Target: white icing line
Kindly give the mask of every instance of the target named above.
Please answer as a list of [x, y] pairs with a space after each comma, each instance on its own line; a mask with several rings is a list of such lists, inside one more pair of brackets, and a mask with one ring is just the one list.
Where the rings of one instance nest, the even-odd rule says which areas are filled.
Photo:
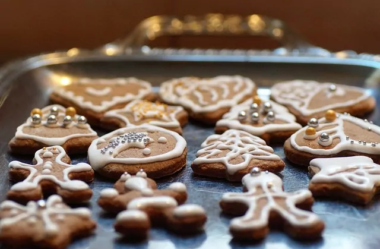
[[111, 91], [111, 88], [110, 87], [106, 87], [102, 89], [96, 89], [91, 87], [87, 87], [85, 91], [89, 94], [95, 96], [99, 96], [99, 97], [108, 95]]

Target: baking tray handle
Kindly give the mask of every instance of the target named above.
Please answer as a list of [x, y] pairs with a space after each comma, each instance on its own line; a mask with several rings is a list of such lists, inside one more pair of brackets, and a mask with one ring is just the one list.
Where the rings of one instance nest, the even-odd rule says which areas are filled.
[[321, 49], [312, 45], [305, 40], [285, 23], [282, 20], [255, 14], [244, 17], [239, 15], [207, 14], [203, 16], [194, 16], [188, 15], [180, 17], [176, 16], [153, 16], [142, 21], [131, 33], [128, 37], [116, 41], [105, 45], [108, 48], [112, 47], [118, 51], [122, 51], [129, 48], [140, 49], [148, 48], [148, 42], [162, 36], [199, 35], [229, 35], [236, 36], [240, 35], [263, 36], [271, 37], [276, 40], [286, 49], [290, 51], [298, 50], [300, 52], [312, 52]]

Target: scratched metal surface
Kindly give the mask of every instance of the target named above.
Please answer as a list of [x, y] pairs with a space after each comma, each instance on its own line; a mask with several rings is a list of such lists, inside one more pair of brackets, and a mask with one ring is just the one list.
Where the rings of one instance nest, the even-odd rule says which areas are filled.
[[[265, 240], [255, 244], [244, 244], [232, 241], [227, 229], [231, 218], [221, 214], [218, 203], [223, 193], [230, 191], [240, 192], [242, 184], [195, 176], [189, 167], [200, 145], [207, 136], [213, 133], [213, 128], [191, 123], [184, 128], [184, 136], [188, 143], [188, 163], [185, 169], [174, 175], [158, 181], [160, 189], [172, 182], [181, 181], [187, 185], [189, 194], [188, 202], [202, 205], [208, 211], [208, 221], [204, 232], [193, 237], [183, 237], [169, 233], [162, 229], [152, 229], [148, 241], [141, 243], [128, 243], [121, 240], [113, 230], [114, 217], [103, 214], [96, 201], [102, 188], [111, 187], [113, 183], [99, 177], [90, 185], [95, 194], [88, 206], [93, 212], [93, 217], [99, 224], [94, 236], [76, 241], [69, 247], [70, 249], [137, 248], [216, 248], [220, 249], [229, 248], [338, 248], [376, 248], [380, 243], [380, 201], [375, 201], [366, 207], [356, 206], [338, 201], [317, 199], [312, 209], [326, 222], [326, 229], [321, 240], [310, 242], [297, 242], [278, 231], [272, 231]], [[7, 142], [11, 139], [17, 126], [24, 121], [33, 107], [42, 107], [48, 103], [48, 86], [59, 76], [119, 77], [132, 75], [151, 81], [156, 85], [163, 80], [173, 77], [192, 75], [208, 77], [223, 74], [241, 74], [252, 78], [262, 86], [269, 86], [278, 81], [297, 78], [331, 81], [353, 85], [361, 85], [374, 69], [355, 66], [266, 63], [226, 63], [218, 62], [212, 63], [190, 62], [125, 62], [64, 64], [40, 68], [24, 73], [13, 79], [8, 97], [0, 108], [0, 199], [3, 200], [10, 185], [7, 178], [7, 166], [10, 160], [19, 160], [30, 163], [33, 156], [20, 157], [8, 154]], [[307, 187], [308, 178], [306, 169], [293, 166], [287, 162], [286, 167], [282, 174], [286, 191], [293, 191]], [[380, 125], [380, 112], [379, 109], [367, 117]], [[276, 146], [274, 151], [284, 158], [282, 146]], [[86, 161], [85, 156], [72, 158], [74, 163]], [[372, 89], [374, 95], [380, 103], [380, 92]], [[265, 94], [269, 92], [263, 88], [261, 92]], [[105, 133], [99, 131], [100, 135]]]

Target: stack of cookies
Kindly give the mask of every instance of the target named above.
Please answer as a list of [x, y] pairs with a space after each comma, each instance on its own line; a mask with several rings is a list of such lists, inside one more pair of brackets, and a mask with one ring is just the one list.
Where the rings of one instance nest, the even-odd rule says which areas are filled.
[[[76, 79], [70, 85], [53, 88], [50, 97], [54, 104], [40, 109], [34, 108], [25, 122], [18, 127], [14, 137], [9, 143], [10, 151], [15, 154], [35, 155], [32, 164], [15, 161], [9, 162], [9, 178], [14, 184], [8, 192], [7, 199], [0, 207], [0, 243], [18, 247], [30, 245], [43, 248], [65, 248], [74, 237], [91, 234], [96, 226], [88, 208], [71, 209], [68, 205], [88, 202], [92, 196], [92, 190], [88, 184], [94, 180], [94, 172], [116, 182], [113, 188], [102, 189], [98, 203], [104, 211], [117, 214], [114, 229], [128, 239], [146, 239], [152, 225], [164, 227], [174, 232], [193, 234], [202, 230], [207, 219], [204, 207], [194, 204], [185, 204], [187, 197], [186, 186], [180, 182], [171, 183], [166, 189], [157, 189], [156, 179], [172, 175], [186, 167], [187, 143], [183, 136], [183, 128], [190, 120], [199, 126], [214, 127], [216, 133], [204, 139], [190, 167], [196, 175], [224, 179], [234, 182], [242, 182], [244, 193], [225, 193], [219, 204], [223, 212], [238, 216], [231, 221], [230, 232], [235, 240], [260, 240], [267, 235], [271, 226], [277, 227], [296, 239], [318, 239], [323, 232], [324, 222], [312, 211], [313, 197], [326, 196], [362, 204], [370, 202], [380, 184], [380, 139], [380, 128], [371, 121], [358, 119], [375, 108], [375, 99], [363, 89], [342, 85], [299, 80], [279, 83], [272, 87], [269, 101], [257, 95], [257, 86], [252, 80], [239, 76], [220, 76], [213, 78], [184, 77], [163, 82], [157, 95], [149, 83], [135, 78], [101, 79]], [[283, 191], [283, 181], [278, 175], [286, 164], [270, 145], [284, 144], [285, 157], [292, 164], [308, 167], [311, 177], [309, 189], [290, 193]], [[69, 155], [87, 153], [88, 163], [72, 164]], [[94, 129], [110, 132], [99, 138]], [[17, 233], [22, 228], [23, 234]]]

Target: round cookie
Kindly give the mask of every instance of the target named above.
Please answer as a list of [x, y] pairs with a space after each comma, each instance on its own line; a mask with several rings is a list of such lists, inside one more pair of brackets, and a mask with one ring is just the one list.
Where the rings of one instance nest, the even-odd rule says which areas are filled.
[[286, 106], [296, 117], [298, 122], [305, 126], [310, 118], [321, 118], [327, 110], [331, 109], [342, 113], [347, 112], [354, 116], [362, 117], [367, 113], [371, 111], [375, 108], [375, 99], [364, 89], [356, 87], [330, 83], [320, 83], [315, 81], [299, 80], [292, 81], [277, 83], [271, 89], [271, 98], [275, 101]]
[[26, 122], [18, 127], [14, 137], [9, 143], [9, 148], [12, 153], [23, 154], [33, 154], [38, 150], [44, 147], [59, 145], [63, 147], [68, 154], [76, 154], [85, 153], [93, 140], [98, 137], [96, 132], [87, 124], [87, 120], [85, 116], [76, 115], [76, 111], [73, 107], [65, 108], [59, 105], [53, 105], [40, 109], [35, 108], [31, 111], [31, 115]]
[[189, 113], [190, 117], [198, 121], [208, 124], [215, 124], [227, 112], [234, 106], [255, 95], [256, 95], [256, 86], [250, 79], [239, 76], [220, 76], [212, 78], [203, 78], [187, 77], [175, 79], [162, 83], [159, 92], [159, 96], [162, 101], [169, 104], [183, 106]]
[[106, 129], [114, 130], [119, 128], [126, 127], [133, 125], [140, 125], [145, 123], [165, 128], [176, 132], [182, 135], [182, 126], [186, 125], [188, 121], [188, 116], [186, 111], [182, 107], [178, 106], [170, 106], [157, 102], [154, 103], [152, 102], [141, 100], [135, 100], [130, 103], [121, 109], [117, 109], [106, 112], [101, 120], [101, 126]]
[[85, 115], [91, 125], [100, 126], [99, 122], [105, 112], [112, 109], [122, 108], [130, 102], [137, 99], [154, 100], [155, 96], [150, 83], [134, 78], [95, 79], [83, 78], [77, 78], [79, 79], [74, 79], [67, 85], [61, 85], [54, 87], [50, 97], [51, 101], [66, 106], [72, 106], [76, 108], [79, 114]]
[[123, 128], [119, 129], [93, 141], [88, 150], [88, 160], [93, 169], [99, 173], [109, 178], [118, 179], [125, 171], [135, 175], [142, 168], [150, 178], [158, 178], [173, 174], [186, 166], [187, 144], [183, 137], [177, 133], [163, 128], [146, 124], [143, 125]]
[[262, 101], [257, 95], [253, 98], [249, 99], [242, 103], [234, 107], [227, 113], [223, 117], [223, 118], [216, 123], [215, 133], [221, 134], [222, 133], [229, 129], [233, 129], [245, 131], [255, 136], [262, 138], [267, 143], [282, 143], [296, 131], [302, 128], [302, 126], [295, 122], [295, 117], [291, 114], [288, 111], [285, 107], [271, 101]]

